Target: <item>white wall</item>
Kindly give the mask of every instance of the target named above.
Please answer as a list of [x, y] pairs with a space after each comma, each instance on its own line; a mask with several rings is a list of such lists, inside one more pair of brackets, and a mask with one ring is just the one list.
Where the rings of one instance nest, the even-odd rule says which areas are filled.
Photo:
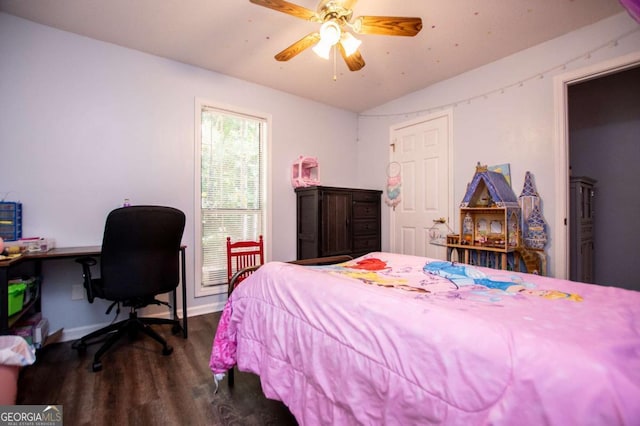
[[[543, 201], [543, 214], [549, 226], [549, 236], [553, 237], [553, 227], [564, 225], [555, 223], [554, 202], [556, 195], [554, 168], [554, 156], [556, 143], [553, 80], [554, 75], [640, 50], [640, 30], [615, 43], [609, 43], [639, 26], [625, 12], [592, 25], [418, 91], [366, 112], [360, 115], [358, 141], [359, 183], [363, 186], [385, 187], [385, 167], [389, 160], [389, 127], [442, 108], [453, 108], [453, 149], [454, 201], [457, 205], [463, 198], [467, 183], [472, 179], [477, 161], [489, 165], [511, 163], [512, 185], [516, 196], [520, 195], [526, 170], [534, 175], [537, 189]], [[553, 275], [554, 243], [552, 238], [547, 245], [551, 271]], [[388, 229], [389, 210], [383, 212], [383, 229]], [[383, 250], [389, 249], [389, 233], [383, 236]], [[450, 218], [455, 225], [453, 229], [458, 229], [457, 217]]]
[[[175, 206], [187, 214], [187, 223], [183, 241], [187, 246], [188, 303], [191, 315], [221, 308], [221, 296], [194, 298], [194, 99], [199, 98], [270, 114], [272, 118], [271, 162], [273, 205], [271, 260], [295, 259], [295, 197], [290, 182], [291, 164], [301, 154], [319, 157], [322, 184], [352, 187], [356, 181], [356, 145], [357, 119], [355, 114], [198, 68], [54, 29], [0, 13], [0, 196], [24, 203], [23, 235], [53, 237], [59, 246], [100, 245], [106, 213], [128, 198], [135, 204], [158, 204]], [[52, 261], [44, 264], [43, 313], [50, 319], [52, 329], [63, 327], [67, 330], [110, 320], [102, 306], [90, 305], [84, 301], [71, 301], [71, 284], [81, 284], [80, 266], [70, 261]]]

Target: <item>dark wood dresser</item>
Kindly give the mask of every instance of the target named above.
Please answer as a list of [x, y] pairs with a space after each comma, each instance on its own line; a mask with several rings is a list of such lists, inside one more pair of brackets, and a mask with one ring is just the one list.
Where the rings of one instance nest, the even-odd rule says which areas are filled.
[[346, 254], [355, 257], [371, 252], [381, 250], [381, 197], [382, 191], [319, 186], [296, 188], [297, 204], [297, 260]]

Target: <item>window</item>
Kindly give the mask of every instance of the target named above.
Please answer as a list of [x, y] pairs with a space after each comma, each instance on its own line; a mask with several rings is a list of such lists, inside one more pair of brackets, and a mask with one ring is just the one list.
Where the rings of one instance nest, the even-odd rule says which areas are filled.
[[196, 296], [225, 293], [227, 288], [226, 238], [231, 237], [232, 241], [245, 240], [257, 240], [259, 235], [266, 236], [266, 163], [267, 117], [214, 106], [196, 100], [196, 126], [198, 130], [196, 137], [196, 210], [196, 261]]

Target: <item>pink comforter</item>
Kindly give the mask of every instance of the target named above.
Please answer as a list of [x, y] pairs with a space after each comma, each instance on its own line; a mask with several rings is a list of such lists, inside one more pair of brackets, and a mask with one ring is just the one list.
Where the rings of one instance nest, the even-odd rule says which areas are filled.
[[237, 363], [238, 369], [259, 374], [265, 396], [283, 401], [301, 424], [356, 424], [421, 425], [425, 424], [494, 425], [593, 425], [640, 424], [640, 293], [616, 288], [584, 284], [519, 273], [472, 267], [465, 271], [468, 280], [425, 268], [431, 259], [386, 253], [373, 253], [342, 265], [326, 267], [305, 267], [276, 262], [267, 263], [235, 290], [224, 309], [214, 342], [210, 363], [213, 373], [221, 374]]

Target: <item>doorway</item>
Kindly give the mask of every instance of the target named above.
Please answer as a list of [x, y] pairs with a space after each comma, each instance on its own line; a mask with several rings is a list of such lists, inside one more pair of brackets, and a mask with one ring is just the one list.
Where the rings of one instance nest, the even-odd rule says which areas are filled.
[[[451, 164], [452, 154], [451, 132], [452, 122], [452, 111], [449, 110], [400, 124], [391, 128], [390, 174], [400, 173], [401, 181], [401, 202], [390, 212], [391, 252], [441, 259], [446, 259], [446, 236], [450, 228], [450, 220], [453, 216]], [[393, 173], [394, 165], [397, 171]]]
[[[622, 236], [614, 237], [614, 223], [621, 222], [616, 215], [622, 210], [633, 209], [633, 182], [639, 180], [620, 177], [620, 171], [638, 174], [638, 167], [624, 165], [624, 161], [631, 153], [620, 154], [616, 144], [624, 139], [614, 135], [621, 122], [625, 128], [629, 124], [621, 113], [608, 124], [602, 122], [603, 118], [610, 115], [612, 108], [603, 104], [611, 90], [601, 91], [598, 99], [589, 94], [590, 86], [601, 86], [612, 77], [631, 71], [640, 65], [640, 52], [629, 55], [558, 76], [554, 79], [558, 138], [556, 153], [556, 180], [557, 202], [555, 213], [557, 226], [554, 235], [555, 243], [555, 277], [569, 279], [571, 253], [569, 230], [571, 226], [570, 207], [570, 177], [585, 176], [602, 180], [594, 193], [594, 232], [599, 232], [594, 241], [594, 281], [600, 284], [626, 286], [618, 277], [605, 272], [615, 267], [618, 272], [625, 268], [633, 267], [633, 263], [629, 263], [629, 254], [638, 250], [627, 251], [625, 256], [620, 256], [618, 249], [622, 249], [625, 239], [633, 228], [627, 227]], [[627, 199], [610, 206], [611, 201], [598, 205], [599, 195], [606, 195], [605, 200], [621, 191], [625, 193]], [[614, 254], [614, 250], [607, 249], [607, 244], [612, 244], [616, 249], [613, 259], [606, 260], [600, 255]], [[627, 85], [626, 90], [638, 90], [638, 83]], [[603, 235], [611, 241], [604, 244]], [[639, 149], [635, 137], [635, 153]], [[585, 100], [584, 96], [591, 96], [591, 100]]]
[[[577, 265], [588, 266], [588, 262], [582, 263], [583, 251], [592, 261], [591, 275], [594, 283], [640, 290], [637, 278], [640, 273], [640, 263], [628, 260], [630, 253], [640, 253], [640, 223], [637, 218], [640, 207], [640, 198], [635, 195], [638, 191], [636, 186], [640, 179], [640, 138], [640, 65], [585, 82], [573, 84], [568, 87], [569, 161], [571, 180], [584, 176], [595, 180], [594, 189], [591, 194], [592, 202], [592, 247], [585, 250], [571, 232], [571, 279], [582, 281], [580, 274], [575, 274]], [[578, 237], [582, 230], [577, 228]]]

